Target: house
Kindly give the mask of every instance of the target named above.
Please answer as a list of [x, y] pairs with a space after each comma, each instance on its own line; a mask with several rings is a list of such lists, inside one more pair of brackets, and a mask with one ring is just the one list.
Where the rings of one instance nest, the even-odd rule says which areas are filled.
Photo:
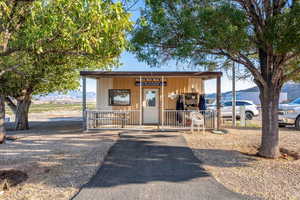
[[[199, 106], [204, 97], [204, 80], [216, 79], [217, 83], [216, 91], [217, 95], [218, 108], [220, 109], [221, 80], [222, 72], [148, 72], [136, 71], [80, 71], [83, 82], [83, 101], [84, 125], [87, 130], [103, 128], [134, 128], [139, 129], [149, 127], [157, 127], [161, 129], [172, 128], [189, 128], [191, 123], [189, 117], [191, 112], [199, 111]], [[86, 106], [86, 78], [95, 79], [97, 84], [96, 101], [96, 110], [89, 110]], [[219, 128], [220, 124], [220, 119], [219, 112], [204, 110], [200, 110], [205, 118], [205, 126], [208, 128]]]

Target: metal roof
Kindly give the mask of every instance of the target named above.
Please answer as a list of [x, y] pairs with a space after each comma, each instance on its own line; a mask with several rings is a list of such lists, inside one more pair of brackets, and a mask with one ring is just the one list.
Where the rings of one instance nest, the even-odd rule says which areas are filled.
[[182, 77], [186, 76], [191, 77], [201, 77], [205, 79], [207, 79], [214, 78], [222, 76], [222, 72], [212, 72], [208, 71], [204, 72], [186, 71], [162, 71], [158, 72], [148, 71], [81, 71], [79, 75], [84, 76], [91, 78], [108, 77], [129, 77], [150, 76], [162, 76], [171, 77], [169, 76], [177, 77], [175, 76]]

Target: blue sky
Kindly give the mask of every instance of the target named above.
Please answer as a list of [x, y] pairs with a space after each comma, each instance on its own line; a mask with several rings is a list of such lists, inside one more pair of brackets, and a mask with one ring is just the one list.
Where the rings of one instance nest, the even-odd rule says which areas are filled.
[[[113, 70], [120, 71], [186, 71], [181, 69], [180, 70], [180, 66], [178, 66], [170, 64], [155, 68], [151, 67], [145, 63], [141, 62], [138, 61], [135, 57], [135, 56], [127, 52], [126, 52], [121, 55], [121, 62], [124, 64], [118, 68], [117, 68]], [[232, 88], [232, 80], [225, 74], [227, 73], [223, 73], [222, 82], [221, 80], [222, 88], [222, 92], [230, 91]], [[253, 82], [249, 80], [244, 80], [246, 81], [237, 81], [236, 84], [236, 89], [239, 90], [249, 88], [255, 86]], [[216, 81], [214, 80], [207, 80], [209, 81], [205, 81], [205, 93], [214, 93], [216, 89]], [[96, 81], [88, 78], [87, 83], [87, 91], [96, 91]]]
[[[136, 59], [134, 55], [128, 52], [124, 52], [121, 56], [120, 61], [121, 59], [122, 66], [119, 67], [113, 70], [124, 71], [192, 71], [188, 69], [181, 69], [184, 67], [176, 66], [174, 63], [176, 62], [169, 62], [169, 64], [165, 64], [160, 66], [160, 67], [155, 68], [151, 67], [145, 63], [141, 62], [140, 62]], [[132, 21], [136, 21], [140, 15], [140, 10], [143, 6], [143, 0], [140, 0], [130, 11], [132, 14]], [[232, 81], [227, 77], [226, 73], [224, 73], [222, 79], [222, 92], [230, 91], [232, 88]], [[246, 81], [238, 81], [236, 82], [236, 86], [237, 90], [244, 89], [255, 86], [253, 82], [249, 80], [244, 80]], [[205, 82], [205, 92], [208, 93], [214, 93], [216, 89], [216, 81], [214, 80], [209, 80]], [[87, 91], [96, 91], [96, 81], [88, 78], [87, 83]]]

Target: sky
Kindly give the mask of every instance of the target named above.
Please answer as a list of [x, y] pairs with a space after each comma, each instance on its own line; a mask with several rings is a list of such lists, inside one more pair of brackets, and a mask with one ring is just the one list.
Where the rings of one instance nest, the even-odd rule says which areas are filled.
[[[122, 66], [121, 66], [113, 70], [116, 71], [192, 71], [190, 70], [181, 70], [179, 66], [174, 65], [170, 64], [166, 65], [162, 65], [161, 67], [151, 67], [145, 63], [141, 62], [138, 61], [133, 54], [126, 52], [121, 55], [121, 60]], [[221, 91], [224, 92], [231, 91], [232, 89], [232, 81], [227, 75], [227, 73], [223, 73], [223, 75], [221, 81]], [[214, 79], [205, 81], [205, 93], [207, 94], [211, 93], [215, 93], [216, 89], [216, 81], [217, 80]], [[255, 84], [250, 80], [244, 80], [242, 81], [236, 81], [236, 90], [246, 89], [255, 86]], [[92, 92], [96, 92], [96, 81], [92, 79], [87, 79], [87, 91]]]
[[[180, 65], [176, 66], [175, 62], [169, 62], [169, 64], [165, 64], [155, 68], [150, 66], [145, 63], [141, 62], [138, 61], [134, 55], [128, 52], [124, 52], [121, 56], [120, 59], [122, 66], [112, 70], [119, 71], [196, 71], [194, 70], [184, 69], [180, 69]], [[232, 89], [232, 80], [228, 77], [226, 73], [223, 73], [223, 75], [221, 81], [221, 91], [224, 92], [231, 91]], [[140, 14], [140, 9], [144, 6], [143, 1], [144, 0], [140, 0], [130, 11], [132, 14], [132, 20], [135, 21], [139, 18]], [[237, 90], [246, 89], [255, 86], [255, 84], [250, 80], [245, 80], [243, 81], [237, 81], [236, 84], [236, 88]], [[205, 93], [207, 94], [211, 93], [215, 93], [216, 89], [216, 80], [207, 80], [209, 81], [205, 81]], [[96, 81], [92, 79], [87, 79], [87, 91], [92, 92], [96, 92]]]

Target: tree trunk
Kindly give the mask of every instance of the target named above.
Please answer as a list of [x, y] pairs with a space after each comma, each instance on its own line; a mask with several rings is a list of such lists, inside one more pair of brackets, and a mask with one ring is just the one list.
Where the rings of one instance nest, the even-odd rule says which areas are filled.
[[4, 143], [5, 141], [6, 134], [5, 127], [5, 107], [4, 98], [5, 98], [4, 96], [0, 94], [0, 143]]
[[278, 116], [278, 109], [279, 99], [281, 87], [279, 87], [275, 88], [271, 86], [267, 88], [260, 88], [260, 97], [262, 108], [262, 130], [261, 145], [259, 151], [259, 155], [263, 157], [272, 158], [276, 158], [280, 156], [279, 145], [279, 139]]
[[26, 95], [20, 98], [17, 98], [17, 108], [15, 118], [16, 116], [15, 125], [15, 129], [18, 130], [25, 130], [29, 129], [29, 125], [28, 118], [29, 108], [31, 104], [31, 95], [26, 94]]

